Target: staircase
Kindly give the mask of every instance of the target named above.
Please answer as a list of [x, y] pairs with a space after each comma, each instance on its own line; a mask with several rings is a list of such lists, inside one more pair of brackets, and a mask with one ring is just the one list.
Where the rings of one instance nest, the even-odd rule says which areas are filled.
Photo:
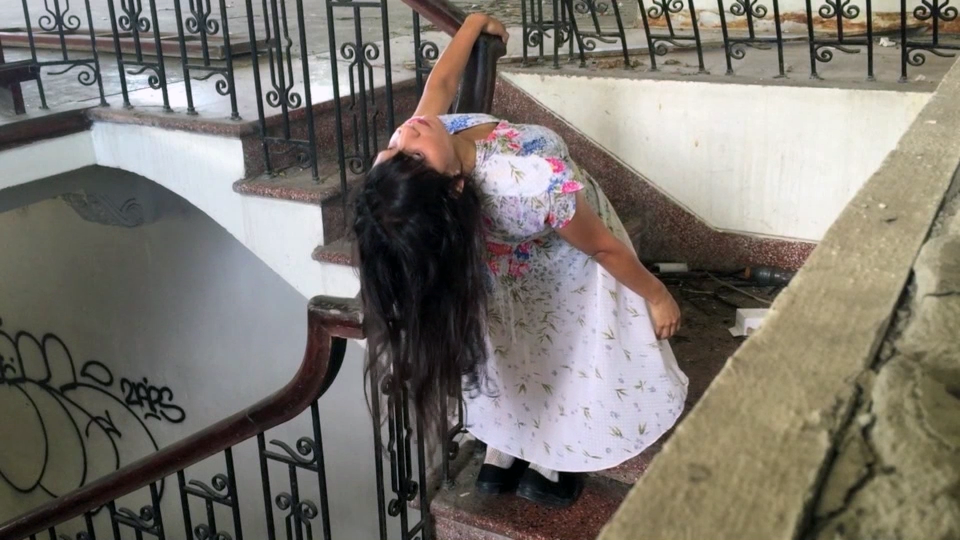
[[[22, 122], [0, 124], [0, 152], [90, 131], [105, 143], [112, 128], [134, 127], [153, 134], [202, 135], [223, 144], [224, 152], [208, 162], [231, 162], [208, 175], [210, 183], [227, 182], [240, 197], [233, 206], [247, 210], [273, 202], [292, 203], [322, 222], [319, 234], [259, 221], [268, 230], [251, 249], [293, 284], [290, 260], [312, 257], [311, 273], [345, 277], [316, 291], [304, 277], [293, 285], [312, 298], [308, 309], [309, 331], [301, 370], [288, 385], [269, 398], [0, 526], [0, 540], [48, 537], [83, 540], [133, 534], [139, 537], [240, 540], [252, 521], [265, 538], [331, 538], [337, 517], [328, 508], [327, 466], [317, 404], [339, 373], [347, 340], [363, 340], [362, 319], [353, 289], [346, 293], [341, 284], [354, 282], [346, 213], [348, 197], [397, 122], [413, 112], [436, 44], [422, 38], [420, 16], [445, 33], [455, 33], [465, 14], [444, 0], [408, 0], [415, 11], [414, 75], [405, 80], [390, 79], [396, 71], [384, 53], [392, 37], [386, 32], [378, 42], [336, 43], [331, 25], [329, 59], [334, 76], [329, 85], [315, 84], [316, 102], [310, 94], [311, 59], [290, 54], [291, 43], [306, 45], [305, 29], [291, 24], [304, 10], [302, 1], [279, 24], [281, 0], [263, 2], [276, 22], [254, 29], [254, 2], [245, 2], [253, 59], [242, 71], [226, 37], [223, 58], [197, 65], [186, 53], [187, 36], [180, 27], [181, 65], [188, 81], [202, 73], [226, 81], [208, 96], [161, 73], [164, 59], [115, 51], [129, 62], [118, 70], [124, 107], [103, 108], [106, 62], [93, 51], [52, 65], [90, 71], [91, 100], [57, 116], [26, 110], [20, 97], [20, 83], [39, 80], [41, 69], [51, 67], [36, 59], [4, 65], [0, 49], [0, 93], [7, 91]], [[375, 447], [376, 509], [381, 540], [398, 534], [401, 538], [555, 540], [594, 538], [656, 456], [667, 437], [622, 466], [590, 475], [582, 499], [567, 511], [545, 510], [511, 496], [482, 497], [471, 490], [483, 449], [465, 435], [461, 417], [443, 438], [441, 456], [429, 456], [403, 396], [385, 395], [373, 387]], [[767, 264], [799, 268], [815, 244], [718, 232], [519, 88], [495, 74], [501, 52], [491, 38], [477, 45], [461, 90], [457, 111], [485, 111], [514, 122], [542, 124], [562, 134], [577, 162], [598, 179], [648, 262], [679, 260], [701, 268], [724, 270]], [[739, 294], [703, 273], [664, 277], [685, 314], [684, 328], [671, 343], [690, 382], [687, 410], [694, 406], [743, 340], [730, 336], [733, 307], [762, 307], [777, 291], [741, 285]], [[522, 15], [522, 56], [529, 70], [545, 72], [571, 60], [593, 69], [610, 62], [620, 69], [635, 66], [626, 43], [636, 29], [625, 30], [617, 12], [618, 31], [576, 25], [574, 13], [598, 15], [595, 2], [577, 6], [565, 1], [561, 15], [545, 19], [542, 10]], [[772, 44], [783, 54], [784, 40], [757, 37], [750, 19], [748, 36], [717, 38], [712, 49], [706, 36], [678, 36], [669, 20], [661, 28], [643, 7], [644, 42], [651, 67], [666, 51], [700, 55], [696, 65], [704, 72], [704, 52], [730, 67], [744, 45]], [[311, 431], [296, 440], [273, 439], [268, 431], [302, 414], [310, 417]], [[379, 8], [386, 28], [386, 4], [328, 1], [326, 6], [355, 10], [350, 21], [359, 23], [360, 9]], [[270, 240], [299, 233], [303, 252], [271, 251]], [[261, 474], [263, 493], [240, 493], [235, 479], [242, 474]], [[128, 88], [126, 78], [139, 69], [157, 73], [158, 80], [141, 89]], [[951, 50], [942, 42], [921, 43], [903, 27], [902, 42], [919, 51]], [[203, 481], [190, 468], [217, 459], [218, 473]], [[234, 448], [255, 453], [259, 466], [236, 466]], [[287, 88], [275, 78], [281, 72], [298, 79]], [[133, 30], [126, 47], [139, 48], [141, 37]], [[213, 511], [197, 512], [197, 506], [222, 508], [218, 524]], [[230, 222], [247, 226], [254, 211]], [[252, 95], [241, 92], [241, 81], [257, 88]], [[176, 496], [173, 514], [161, 506]], [[673, 51], [685, 39], [694, 49]], [[155, 29], [160, 21], [154, 12], [147, 19]], [[202, 196], [209, 185], [189, 186]], [[115, 35], [122, 23], [110, 16]], [[917, 65], [903, 60], [902, 73]], [[213, 26], [199, 26], [198, 33], [212, 32]], [[377, 69], [378, 81], [363, 80]], [[64, 30], [63, 14], [54, 21]], [[164, 480], [168, 496], [160, 497]]]

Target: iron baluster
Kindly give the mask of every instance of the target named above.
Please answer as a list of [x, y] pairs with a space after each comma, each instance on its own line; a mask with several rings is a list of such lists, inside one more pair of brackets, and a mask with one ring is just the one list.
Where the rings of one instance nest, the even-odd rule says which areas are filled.
[[553, 60], [553, 65], [554, 69], [560, 69], [559, 61], [561, 41], [563, 32], [560, 19], [560, 5], [559, 0], [552, 0], [553, 4], [553, 29], [554, 33], [553, 38], [554, 53]]
[[908, 49], [907, 32], [907, 22], [906, 15], [907, 7], [906, 0], [900, 0], [900, 35], [901, 39], [900, 43], [901, 55], [901, 76], [899, 80], [902, 83], [907, 81], [907, 61]]
[[784, 62], [783, 40], [782, 29], [782, 24], [779, 6], [779, 0], [773, 0], [774, 18], [776, 36], [776, 40], [778, 56], [778, 62], [779, 74], [777, 78], [785, 78], [786, 76]]
[[729, 36], [728, 24], [722, 3], [722, 0], [718, 0], [727, 64], [727, 75], [734, 74], [732, 60], [741, 60], [745, 58], [747, 47], [766, 50], [771, 48], [771, 44], [776, 45], [778, 52], [779, 77], [785, 77], [782, 48], [783, 44], [778, 0], [773, 0], [774, 25], [776, 29], [776, 37], [758, 37], [756, 31], [756, 21], [765, 19], [770, 12], [766, 6], [758, 4], [759, 0], [735, 0], [729, 10], [729, 14], [734, 17], [746, 17], [748, 33], [746, 38], [733, 38]]
[[127, 508], [116, 508], [116, 501], [111, 501], [108, 505], [109, 514], [115, 540], [119, 540], [122, 538], [120, 526], [123, 525], [132, 530], [138, 540], [142, 540], [146, 534], [161, 540], [165, 540], [165, 532], [163, 526], [159, 492], [155, 482], [149, 485], [151, 503], [140, 508], [139, 513]]
[[265, 434], [261, 433], [257, 435], [258, 447], [258, 454], [260, 462], [261, 472], [261, 483], [263, 488], [265, 517], [268, 540], [276, 540], [275, 524], [271, 491], [266, 447], [265, 446]]
[[260, 71], [260, 55], [257, 44], [257, 36], [254, 21], [254, 17], [253, 4], [252, 0], [245, 0], [246, 8], [248, 32], [250, 42], [254, 83], [254, 88], [258, 117], [258, 129], [261, 142], [261, 149], [264, 159], [264, 167], [267, 173], [271, 173], [271, 166], [266, 128], [264, 105], [264, 97], [261, 80]]
[[952, 44], [942, 43], [940, 39], [940, 22], [954, 22], [960, 13], [956, 7], [950, 5], [950, 0], [920, 0], [920, 4], [912, 10], [913, 17], [918, 21], [929, 25], [932, 33], [930, 41], [910, 40], [906, 30], [906, 5], [905, 1], [901, 3], [902, 71], [901, 81], [906, 81], [908, 64], [915, 67], [923, 66], [926, 61], [926, 53], [945, 58], [952, 58], [957, 54], [949, 51], [960, 50], [960, 44]]
[[[267, 0], [264, 0], [264, 13], [265, 19], [272, 18], [273, 23], [274, 43], [270, 46], [271, 58], [271, 83], [274, 90], [267, 92], [267, 103], [273, 107], [280, 107], [283, 126], [283, 135], [285, 139], [291, 139], [291, 134], [288, 107], [292, 104], [292, 97], [288, 92], [284, 67], [284, 60], [285, 54], [281, 40], [281, 30], [279, 8], [278, 3], [285, 6], [284, 0], [270, 0], [270, 9], [268, 13], [266, 5]], [[273, 62], [275, 53], [276, 57], [276, 70]], [[282, 36], [289, 39], [285, 30]], [[289, 76], [292, 80], [292, 65]], [[289, 48], [285, 53], [289, 54]], [[292, 82], [289, 90], [292, 90]]]
[[817, 58], [816, 41], [814, 35], [814, 27], [813, 14], [811, 0], [805, 0], [805, 4], [807, 19], [808, 36], [810, 61], [811, 65], [811, 78], [817, 79], [820, 77], [817, 73]]
[[585, 44], [577, 23], [574, 11], [573, 2], [575, 0], [564, 0], [564, 11], [569, 13], [569, 23], [571, 34], [570, 44], [571, 50], [573, 47], [573, 41], [576, 40], [577, 48], [579, 52], [580, 63], [580, 67], [583, 68], [587, 67], [585, 50], [586, 50]]
[[95, 79], [98, 86], [98, 90], [100, 98], [100, 106], [108, 106], [105, 96], [101, 72], [101, 66], [99, 60], [99, 54], [97, 49], [95, 33], [93, 25], [92, 12], [90, 4], [90, 0], [84, 0], [84, 3], [87, 17], [88, 31], [93, 61], [95, 68]]
[[[187, 54], [186, 37], [184, 30], [182, 11], [181, 0], [174, 0], [174, 5], [175, 15], [179, 40], [179, 45], [183, 75], [183, 81], [187, 106], [187, 115], [197, 115], [194, 105], [192, 91], [189, 62]], [[190, 0], [192, 6], [194, 0]], [[188, 535], [190, 530], [188, 527]]]
[[[692, 34], [680, 34], [674, 26], [673, 16], [682, 12], [685, 5], [683, 0], [653, 0], [651, 7], [647, 8], [642, 0], [638, 0], [642, 20], [647, 38], [652, 70], [656, 72], [656, 56], [665, 56], [669, 51], [668, 45], [678, 46], [685, 41], [692, 41], [695, 46], [698, 58], [699, 73], [707, 73], [703, 58], [702, 45], [694, 0], [689, 0], [687, 6], [691, 22]], [[667, 28], [667, 34], [651, 33], [650, 19], [656, 20], [663, 19]], [[726, 35], [725, 21], [721, 8], [721, 24]]]
[[[624, 60], [624, 65], [627, 69], [631, 68], [624, 27], [618, 6], [614, 3], [614, 13], [617, 24], [617, 31], [604, 31], [600, 24], [599, 15], [607, 13], [611, 6], [604, 0], [570, 0], [570, 29], [563, 28], [561, 32], [568, 31], [570, 35], [566, 36], [554, 36], [562, 42], [568, 39], [577, 39], [578, 45], [581, 49], [581, 65], [585, 66], [585, 60], [583, 56], [583, 51], [595, 51], [598, 42], [607, 44], [620, 43]], [[577, 14], [589, 16], [589, 20], [593, 29], [585, 30], [577, 24]]]
[[[425, 83], [425, 76], [429, 74], [432, 70], [432, 62], [436, 61], [439, 57], [439, 47], [435, 42], [422, 39], [422, 30], [419, 12], [413, 11], [413, 29], [415, 61], [415, 74], [419, 91], [422, 96]], [[393, 126], [389, 131], [393, 132]]]
[[[631, 64], [627, 44], [625, 31], [621, 15], [619, 8], [619, 4], [617, 0], [611, 0], [611, 4], [613, 8], [622, 50], [624, 58], [624, 65], [625, 69], [631, 69]], [[571, 13], [571, 17], [573, 17], [573, 13]], [[694, 26], [696, 22], [694, 18]], [[692, 0], [690, 0], [692, 5]]]
[[717, 0], [718, 6], [718, 12], [721, 23], [721, 28], [723, 39], [726, 67], [726, 75], [731, 76], [735, 73], [732, 66], [732, 56], [731, 51], [732, 43], [730, 39], [726, 20], [725, 9], [723, 4], [723, 0]]
[[[286, 539], [304, 540], [305, 535], [308, 540], [313, 540], [313, 520], [320, 515], [322, 521], [321, 525], [325, 540], [330, 540], [329, 511], [327, 504], [327, 492], [322, 449], [319, 427], [319, 415], [316, 402], [311, 405], [311, 414], [313, 430], [312, 436], [305, 436], [298, 439], [294, 448], [279, 440], [271, 440], [270, 445], [279, 448], [282, 452], [267, 450], [262, 433], [259, 439], [261, 469], [270, 538], [274, 539], [272, 505], [286, 513], [284, 521]], [[270, 461], [286, 465], [290, 491], [281, 491], [271, 501], [269, 466]], [[317, 474], [320, 499], [320, 507], [313, 501], [301, 497], [298, 470], [310, 471]]]
[[369, 385], [374, 441], [374, 457], [378, 510], [379, 540], [387, 540], [387, 513], [382, 452], [383, 452], [381, 407], [380, 398], [379, 374], [376, 367], [371, 369]]
[[[319, 181], [319, 172], [317, 156], [317, 145], [315, 129], [315, 121], [313, 112], [309, 64], [309, 57], [306, 39], [306, 28], [304, 14], [303, 0], [296, 0], [297, 19], [300, 48], [300, 58], [303, 81], [303, 94], [305, 103], [307, 130], [307, 154], [312, 171], [313, 180]], [[291, 87], [293, 83], [292, 64], [291, 65]], [[286, 32], [286, 13], [284, 12], [285, 28]], [[288, 55], [288, 64], [291, 60]], [[225, 0], [220, 0], [222, 4]], [[230, 69], [232, 74], [232, 66]]]
[[131, 108], [132, 106], [129, 99], [129, 95], [126, 78], [126, 72], [120, 40], [120, 34], [117, 16], [114, 1], [116, 0], [107, 0], [107, 3], [111, 25], [113, 35], [114, 51], [116, 59], [123, 103], [125, 108]]
[[168, 112], [173, 110], [170, 107], [165, 70], [164, 59], [160, 37], [159, 23], [156, 6], [156, 0], [148, 0], [150, 4], [150, 13], [153, 25], [153, 31], [154, 43], [156, 51], [155, 53], [157, 60], [154, 68], [158, 78], [158, 83], [161, 91], [163, 102], [163, 109]]
[[[836, 39], [817, 39], [813, 31], [812, 7], [808, 5], [807, 10], [810, 17], [808, 24], [808, 33], [810, 37], [813, 54], [812, 60], [827, 63], [833, 59], [835, 50], [850, 54], [858, 54], [860, 50], [850, 46], [868, 46], [868, 80], [873, 78], [872, 61], [872, 12], [871, 0], [865, 0], [868, 23], [868, 32], [866, 38], [849, 38], [844, 35], [843, 20], [852, 20], [858, 17], [861, 11], [859, 6], [851, 4], [852, 0], [825, 0], [825, 3], [818, 8], [817, 15], [826, 20], [833, 20], [837, 28]], [[813, 75], [819, 78], [814, 63]]]
[[425, 537], [432, 539], [434, 535], [432, 527], [432, 520], [429, 513], [429, 504], [427, 479], [426, 446], [426, 434], [422, 420], [418, 416], [417, 421], [417, 458], [419, 482], [419, 505], [421, 513], [421, 522], [426, 530]]
[[[333, 5], [335, 0], [326, 0], [326, 13], [328, 25], [328, 32], [329, 52], [331, 59], [331, 75], [334, 98], [334, 116], [336, 135], [337, 154], [341, 193], [347, 193], [346, 166], [346, 150], [343, 138], [345, 132], [343, 124], [343, 111], [339, 86], [338, 62], [336, 57], [337, 43], [335, 34]], [[381, 540], [386, 540], [385, 533], [385, 526], [381, 517]], [[378, 477], [381, 482], [383, 477]]]
[[[388, 19], [388, 6], [386, 0], [380, 0], [381, 11], [383, 42], [384, 80], [385, 96], [384, 107], [386, 111], [387, 120], [386, 133], [392, 133], [395, 129], [395, 116], [393, 96], [392, 69], [390, 45], [390, 31]], [[372, 150], [375, 155], [379, 147], [376, 142], [376, 130], [375, 132], [374, 145]], [[371, 88], [374, 87], [371, 80]], [[346, 205], [346, 197], [344, 201]]]
[[[144, 18], [142, 0], [120, 0], [122, 14], [118, 15], [114, 5], [115, 0], [108, 0], [112, 28], [114, 32], [114, 44], [125, 107], [131, 107], [126, 81], [126, 75], [140, 75], [148, 71], [152, 72], [148, 77], [148, 84], [152, 89], [161, 91], [164, 111], [172, 111], [169, 100], [162, 48], [158, 25], [157, 11], [154, 2], [150, 0], [150, 18]], [[153, 31], [156, 62], [145, 62], [141, 34]], [[130, 32], [134, 47], [134, 61], [124, 60], [119, 36], [121, 31]], [[127, 71], [126, 66], [134, 66], [140, 69]]]
[[44, 14], [39, 17], [37, 22], [39, 27], [46, 32], [56, 34], [58, 41], [59, 59], [40, 61], [36, 52], [36, 42], [29, 7], [26, 0], [22, 3], [34, 77], [37, 84], [42, 109], [48, 108], [42, 80], [42, 68], [52, 68], [46, 75], [58, 76], [79, 68], [79, 72], [76, 77], [78, 82], [86, 87], [96, 85], [101, 106], [107, 106], [102, 82], [98, 52], [96, 46], [89, 0], [84, 0], [83, 4], [88, 28], [86, 32], [91, 48], [91, 58], [71, 58], [67, 42], [67, 36], [79, 33], [82, 23], [80, 16], [70, 13], [71, 6], [68, 0], [61, 4], [60, 0], [44, 1]]
[[316, 443], [315, 454], [317, 480], [320, 492], [320, 513], [323, 536], [324, 540], [331, 540], [332, 534], [330, 523], [330, 512], [329, 508], [327, 484], [321, 427], [319, 415], [319, 408], [316, 401], [311, 406], [311, 417], [314, 434], [314, 439]]
[[[24, 13], [25, 25], [27, 32], [29, 48], [33, 65], [39, 70], [39, 61], [37, 56], [32, 22], [28, 5], [27, 0], [22, 0], [22, 8]], [[41, 109], [46, 110], [48, 108], [42, 82], [42, 77], [39, 72], [35, 78], [41, 103]]]
[[[187, 538], [194, 538], [201, 540], [242, 540], [243, 536], [240, 521], [240, 511], [233, 460], [232, 449], [228, 448], [223, 451], [227, 474], [219, 473], [213, 476], [210, 483], [194, 480], [186, 481], [185, 472], [181, 470], [177, 472], [181, 506]], [[220, 529], [217, 524], [215, 509], [216, 504], [231, 509], [235, 537]], [[203, 501], [206, 514], [206, 521], [194, 526], [189, 501], [190, 496]]]
[[[366, 171], [369, 161], [369, 130], [367, 102], [368, 84], [366, 66], [366, 57], [367, 45], [371, 46], [371, 51], [378, 51], [373, 43], [367, 44], [363, 43], [360, 6], [353, 6], [355, 43], [347, 43], [341, 51], [345, 59], [352, 60], [350, 68], [351, 72], [351, 89], [352, 105], [359, 106], [359, 115], [354, 108], [354, 128], [355, 154], [351, 162], [351, 171], [356, 174], [360, 174]], [[353, 79], [353, 72], [356, 68], [356, 80]], [[354, 92], [354, 82], [358, 91]], [[369, 73], [372, 77], [372, 65]], [[368, 81], [372, 87], [373, 81]]]
[[866, 10], [866, 30], [867, 34], [866, 38], [867, 42], [868, 72], [867, 81], [875, 81], [874, 66], [874, 41], [873, 37], [872, 8], [872, 0], [865, 0]]
[[[276, 173], [278, 168], [291, 165], [290, 160], [274, 160], [271, 151], [275, 145], [282, 147], [273, 154], [280, 157], [295, 151], [294, 159], [301, 168], [310, 169], [316, 181], [318, 174], [316, 140], [309, 75], [309, 61], [306, 48], [302, 0], [296, 2], [296, 21], [300, 30], [297, 42], [301, 50], [303, 93], [296, 91], [296, 79], [294, 73], [292, 48], [295, 42], [290, 37], [285, 0], [263, 0], [261, 4], [264, 26], [265, 54], [269, 68], [270, 78], [266, 93], [260, 75], [259, 56], [256, 43], [256, 32], [253, 22], [253, 0], [247, 0], [248, 26], [254, 58], [254, 78], [261, 137], [266, 171], [271, 174]], [[304, 119], [306, 126], [306, 138], [294, 135], [291, 122], [291, 111], [304, 107]], [[266, 125], [266, 107], [279, 109], [280, 134], [272, 135]], [[226, 96], [234, 85], [231, 60], [220, 72], [224, 77], [221, 94]], [[232, 50], [227, 57], [232, 59]], [[231, 107], [234, 98], [231, 94]]]
[[232, 507], [231, 507], [233, 519], [235, 536], [235, 540], [243, 540], [240, 511], [239, 494], [236, 482], [236, 475], [232, 451], [232, 447], [224, 450], [225, 456], [228, 482], [227, 487], [231, 496]]

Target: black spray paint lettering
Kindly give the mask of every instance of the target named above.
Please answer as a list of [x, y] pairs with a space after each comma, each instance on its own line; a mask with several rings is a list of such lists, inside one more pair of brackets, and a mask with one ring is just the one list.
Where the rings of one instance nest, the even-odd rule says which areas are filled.
[[151, 385], [146, 377], [140, 383], [124, 378], [120, 380], [120, 386], [126, 404], [132, 407], [140, 407], [144, 412], [144, 418], [150, 418], [158, 420], [165, 420], [175, 424], [183, 422], [186, 414], [182, 408], [172, 403], [174, 399], [174, 393], [170, 388]]
[[[64, 341], [55, 334], [47, 333], [38, 338], [29, 332], [21, 331], [12, 334], [0, 329], [0, 440], [14, 442], [18, 452], [4, 452], [14, 446], [0, 445], [0, 481], [22, 493], [44, 492], [51, 497], [58, 497], [160, 448], [145, 421], [149, 419], [174, 423], [184, 422], [185, 411], [174, 403], [174, 391], [168, 387], [153, 385], [145, 378], [139, 383], [125, 378], [117, 385], [115, 376], [104, 363], [94, 360], [85, 361], [78, 372], [71, 354]], [[35, 450], [25, 456], [20, 445], [26, 445]], [[162, 496], [164, 480], [158, 485]]]

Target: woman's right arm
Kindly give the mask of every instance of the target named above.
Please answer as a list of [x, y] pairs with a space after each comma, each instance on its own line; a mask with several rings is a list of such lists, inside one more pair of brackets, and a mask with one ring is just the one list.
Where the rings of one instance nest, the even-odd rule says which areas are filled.
[[556, 230], [561, 237], [576, 248], [592, 257], [618, 281], [648, 302], [657, 339], [668, 339], [680, 328], [681, 314], [678, 305], [662, 282], [647, 270], [640, 262], [632, 250], [625, 244], [613, 235], [582, 195], [579, 192], [576, 196], [576, 210], [572, 219], [564, 226]]
[[470, 14], [439, 58], [430, 75], [425, 86], [423, 94], [414, 116], [439, 115], [447, 113], [454, 100], [462, 77], [474, 45], [482, 32], [498, 36], [506, 43], [509, 37], [503, 25], [496, 19], [483, 14]]

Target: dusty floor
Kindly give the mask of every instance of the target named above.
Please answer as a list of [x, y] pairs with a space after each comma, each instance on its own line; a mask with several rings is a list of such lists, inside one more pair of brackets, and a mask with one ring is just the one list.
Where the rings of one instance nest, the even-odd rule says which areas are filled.
[[[681, 308], [682, 317], [681, 330], [670, 340], [680, 367], [690, 379], [687, 401], [687, 413], [700, 398], [733, 353], [746, 338], [732, 336], [728, 329], [735, 325], [736, 308], [765, 308], [769, 305], [726, 287], [708, 277], [694, 276], [677, 278], [665, 275], [660, 278], [667, 284]], [[735, 286], [745, 292], [767, 301], [772, 301], [779, 287], [762, 287], [738, 280], [723, 278], [724, 282]]]

